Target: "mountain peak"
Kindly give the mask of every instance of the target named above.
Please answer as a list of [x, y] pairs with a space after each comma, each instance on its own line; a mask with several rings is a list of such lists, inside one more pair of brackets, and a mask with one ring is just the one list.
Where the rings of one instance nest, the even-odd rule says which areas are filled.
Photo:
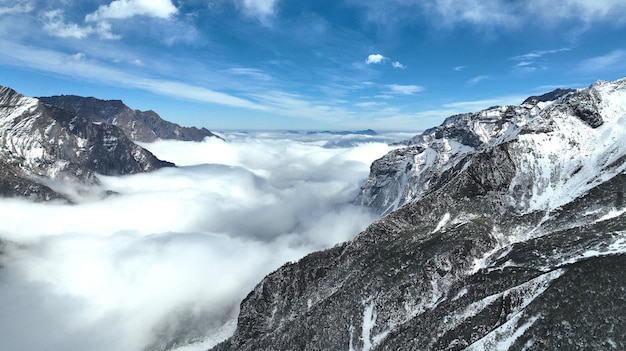
[[563, 96], [569, 93], [576, 91], [575, 89], [568, 89], [558, 88], [550, 92], [537, 96], [531, 96], [522, 102], [522, 104], [528, 104], [535, 105], [539, 102], [543, 102], [554, 101]]

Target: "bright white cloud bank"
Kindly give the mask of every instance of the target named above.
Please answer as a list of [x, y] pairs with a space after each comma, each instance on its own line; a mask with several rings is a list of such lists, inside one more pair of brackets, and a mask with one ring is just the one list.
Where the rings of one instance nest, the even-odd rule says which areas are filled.
[[341, 148], [324, 148], [325, 142], [239, 136], [228, 143], [213, 138], [201, 143], [163, 141], [147, 145], [158, 157], [178, 163], [181, 167], [125, 177], [102, 177], [103, 187], [120, 193], [100, 200], [84, 196], [78, 205], [36, 204], [21, 200], [0, 199], [0, 346], [1, 350], [113, 350], [172, 349], [192, 340], [200, 342], [184, 349], [205, 349], [231, 333], [239, 302], [263, 276], [288, 261], [296, 260], [311, 251], [328, 247], [351, 238], [375, 219], [363, 210], [349, 204], [368, 172], [370, 163], [390, 149], [385, 143], [371, 143]]
[[127, 18], [139, 15], [161, 18], [168, 18], [177, 12], [177, 9], [170, 0], [116, 0], [107, 5], [101, 5], [96, 12], [89, 14], [85, 17], [85, 21], [96, 21], [104, 19], [120, 19]]

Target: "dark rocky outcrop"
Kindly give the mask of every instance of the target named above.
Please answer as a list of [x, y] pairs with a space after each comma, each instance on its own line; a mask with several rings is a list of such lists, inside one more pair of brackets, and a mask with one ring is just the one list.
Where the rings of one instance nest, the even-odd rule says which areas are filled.
[[529, 104], [534, 105], [539, 102], [543, 102], [554, 101], [561, 97], [566, 95], [577, 90], [573, 89], [568, 89], [558, 88], [550, 92], [537, 96], [531, 96], [522, 102], [522, 104]]

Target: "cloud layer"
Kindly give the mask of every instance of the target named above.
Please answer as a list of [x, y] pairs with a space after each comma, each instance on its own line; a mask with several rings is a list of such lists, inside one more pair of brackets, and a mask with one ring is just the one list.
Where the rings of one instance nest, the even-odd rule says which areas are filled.
[[296, 260], [311, 251], [328, 247], [352, 237], [374, 219], [371, 214], [349, 204], [362, 180], [368, 175], [369, 163], [389, 150], [386, 144], [370, 143], [348, 148], [324, 148], [325, 141], [296, 141], [267, 135], [253, 138], [242, 134], [229, 143], [213, 139], [201, 143], [159, 142], [147, 146], [159, 157], [176, 162], [182, 167], [126, 177], [102, 177], [103, 187], [119, 193], [101, 200], [84, 192], [78, 205], [37, 204], [15, 199], [0, 199], [0, 327], [0, 349], [57, 350], [139, 350], [145, 347], [171, 348], [190, 340], [205, 340], [197, 349], [205, 348], [231, 332], [238, 303], [263, 276], [287, 261]]

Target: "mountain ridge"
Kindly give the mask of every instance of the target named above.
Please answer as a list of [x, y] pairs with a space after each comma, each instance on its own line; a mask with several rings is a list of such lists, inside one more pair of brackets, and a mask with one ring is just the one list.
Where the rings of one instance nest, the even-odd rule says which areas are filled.
[[315, 350], [325, 349], [366, 350], [466, 350], [625, 349], [626, 335], [618, 326], [626, 322], [626, 300], [623, 294], [626, 263], [626, 209], [623, 204], [626, 187], [626, 79], [613, 82], [596, 81], [589, 88], [567, 93], [553, 102], [536, 101], [515, 107], [495, 107], [473, 114], [458, 115], [415, 139], [411, 146], [393, 151], [371, 166], [373, 171], [360, 196], [362, 203], [385, 215], [352, 240], [325, 251], [310, 254], [297, 263], [289, 263], [267, 276], [243, 301], [235, 335], [211, 350], [271, 350], [282, 349]]
[[139, 142], [151, 142], [161, 139], [173, 139], [185, 141], [201, 141], [207, 137], [220, 137], [205, 128], [183, 127], [175, 123], [163, 120], [157, 113], [151, 110], [146, 111], [134, 110], [127, 106], [120, 100], [104, 100], [93, 97], [85, 97], [74, 95], [58, 95], [54, 96], [42, 97], [37, 98], [46, 104], [53, 105], [70, 110], [80, 116], [97, 123], [104, 123], [114, 125], [122, 129], [131, 140]]

